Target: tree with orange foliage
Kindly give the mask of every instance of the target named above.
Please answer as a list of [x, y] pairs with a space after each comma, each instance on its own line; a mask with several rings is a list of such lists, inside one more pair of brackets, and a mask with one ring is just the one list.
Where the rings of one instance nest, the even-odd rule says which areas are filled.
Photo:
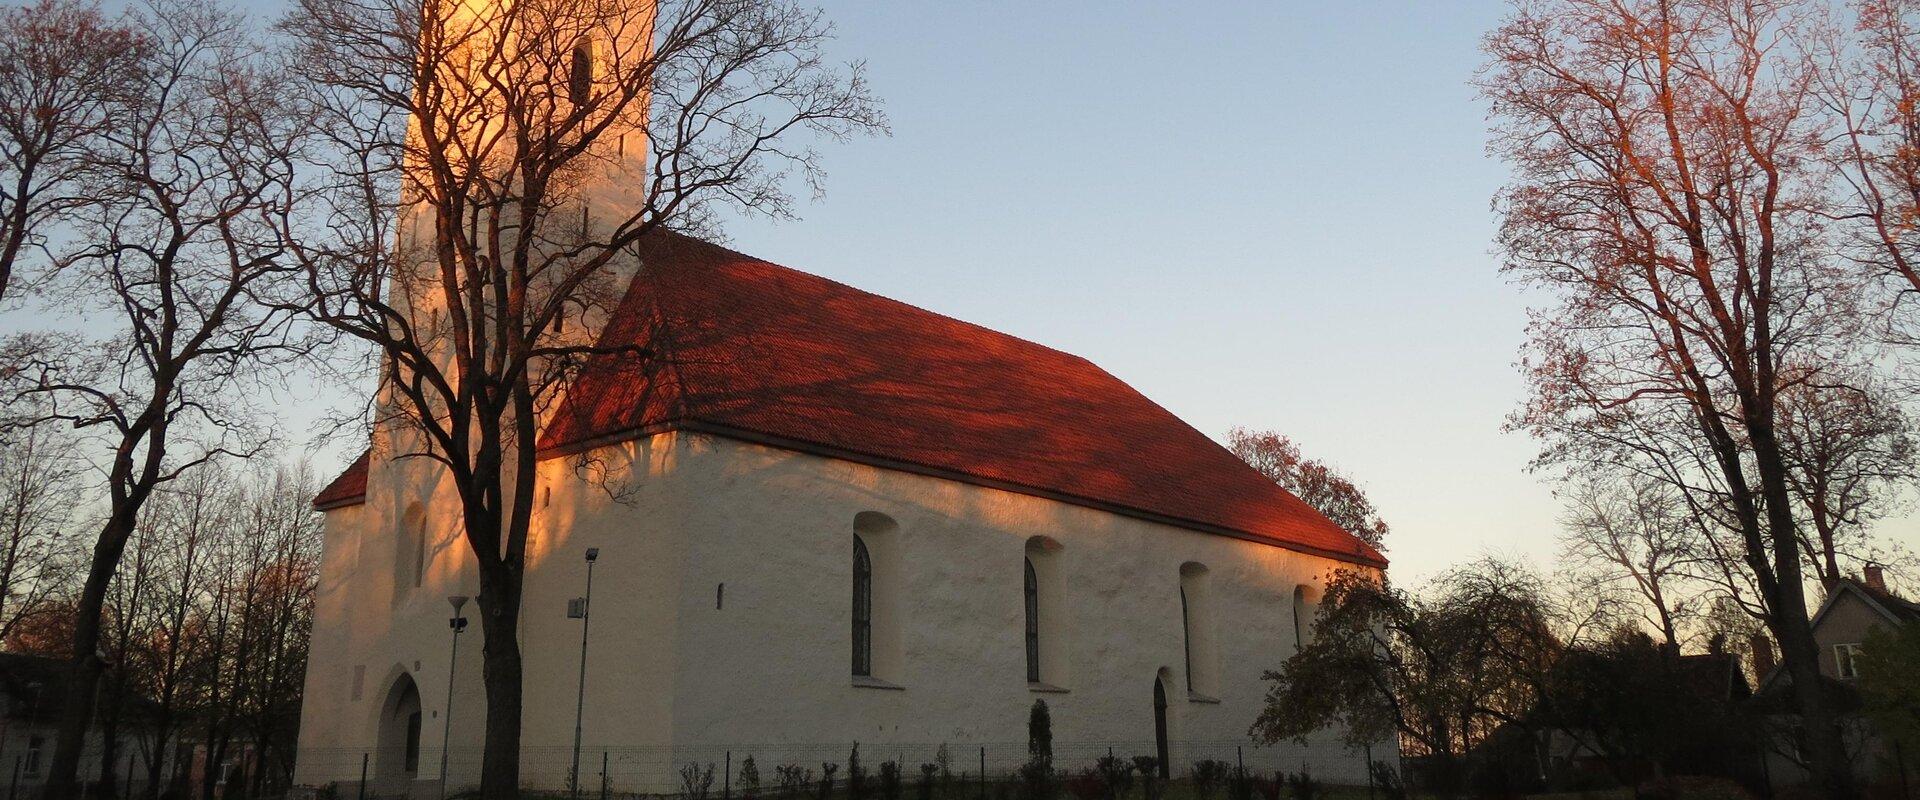
[[1670, 482], [1723, 522], [1733, 544], [1723, 564], [1752, 584], [1781, 652], [1805, 734], [1800, 741], [1815, 783], [1831, 798], [1851, 798], [1856, 792], [1837, 707], [1822, 682], [1808, 615], [1799, 507], [1782, 418], [1785, 393], [1839, 382], [1858, 362], [1859, 286], [1837, 256], [1827, 225], [1833, 213], [1822, 150], [1833, 129], [1821, 101], [1822, 72], [1806, 53], [1830, 36], [1826, 4], [1785, 0], [1545, 0], [1523, 2], [1483, 43], [1489, 60], [1477, 80], [1497, 122], [1490, 148], [1513, 166], [1513, 181], [1498, 197], [1504, 270], [1551, 299], [1532, 314], [1522, 366], [1532, 395], [1511, 423], [1544, 442], [1540, 465], [1575, 472], [1648, 474]]
[[1338, 525], [1377, 549], [1384, 550], [1384, 541], [1389, 528], [1364, 492], [1356, 483], [1325, 462], [1305, 457], [1298, 446], [1287, 437], [1274, 431], [1257, 431], [1235, 426], [1228, 434], [1228, 448], [1254, 468], [1325, 515]]

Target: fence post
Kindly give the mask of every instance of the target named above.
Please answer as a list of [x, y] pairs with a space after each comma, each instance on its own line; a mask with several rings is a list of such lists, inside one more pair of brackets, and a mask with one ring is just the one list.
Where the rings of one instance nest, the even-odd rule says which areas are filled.
[[609, 771], [608, 766], [608, 751], [603, 749], [603, 758], [601, 774], [600, 800], [607, 800], [608, 796]]
[[127, 760], [125, 787], [122, 798], [131, 798], [132, 794], [132, 789], [134, 762], [134, 756], [129, 754]]
[[22, 763], [22, 756], [16, 756], [8, 796], [8, 800], [15, 800]]
[[979, 800], [986, 800], [987, 791], [986, 785], [985, 749], [983, 745], [979, 750], [980, 781], [979, 786]]
[[730, 800], [731, 757], [731, 750], [726, 750], [723, 764], [723, 796], [722, 800]]
[[358, 791], [358, 800], [365, 800], [366, 796], [368, 764], [370, 757], [369, 753], [363, 752], [362, 764], [360, 772], [360, 777]]

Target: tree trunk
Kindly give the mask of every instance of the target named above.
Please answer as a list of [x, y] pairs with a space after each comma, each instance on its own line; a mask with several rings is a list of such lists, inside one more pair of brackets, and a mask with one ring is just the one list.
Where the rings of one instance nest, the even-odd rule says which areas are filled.
[[56, 733], [56, 741], [43, 796], [46, 800], [77, 800], [80, 796], [78, 773], [86, 735], [94, 713], [98, 687], [105, 666], [98, 654], [101, 635], [101, 617], [105, 598], [126, 543], [133, 531], [138, 504], [122, 497], [102, 529], [76, 610], [72, 653], [67, 688]]
[[501, 565], [483, 565], [480, 570], [480, 590], [476, 602], [480, 609], [484, 636], [483, 655], [483, 676], [486, 699], [486, 716], [481, 785], [481, 800], [518, 800], [522, 694], [523, 686], [522, 660], [518, 645], [517, 628], [520, 609], [520, 587], [517, 573]]
[[1755, 461], [1766, 503], [1774, 577], [1768, 599], [1768, 621], [1781, 647], [1782, 661], [1792, 679], [1794, 696], [1804, 727], [1804, 739], [1813, 778], [1833, 800], [1850, 800], [1857, 794], [1846, 752], [1841, 721], [1828, 696], [1818, 666], [1818, 647], [1813, 637], [1805, 596], [1797, 529], [1792, 514], [1792, 500], [1786, 478], [1787, 470], [1771, 419], [1749, 411], [1747, 423], [1753, 443]]

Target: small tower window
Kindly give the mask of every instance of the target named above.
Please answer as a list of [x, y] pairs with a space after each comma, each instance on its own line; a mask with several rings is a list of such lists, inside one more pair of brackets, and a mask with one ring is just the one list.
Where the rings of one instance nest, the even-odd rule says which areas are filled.
[[575, 45], [572, 52], [568, 88], [570, 101], [577, 106], [586, 104], [591, 96], [593, 76], [593, 46], [591, 40], [584, 39]]

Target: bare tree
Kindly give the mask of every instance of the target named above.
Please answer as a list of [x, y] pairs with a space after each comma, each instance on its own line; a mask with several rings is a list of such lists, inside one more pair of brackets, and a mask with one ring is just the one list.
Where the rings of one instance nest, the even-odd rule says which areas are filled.
[[48, 599], [68, 591], [76, 562], [72, 554], [80, 542], [73, 527], [84, 519], [77, 511], [85, 489], [81, 479], [83, 465], [71, 456], [72, 442], [52, 429], [31, 428], [0, 437], [0, 641], [6, 641], [23, 618], [46, 607]]
[[285, 103], [284, 82], [263, 71], [244, 20], [198, 0], [158, 0], [129, 13], [127, 23], [144, 43], [137, 80], [126, 86], [112, 126], [89, 149], [90, 196], [72, 214], [78, 234], [30, 299], [46, 317], [74, 319], [78, 331], [19, 335], [5, 345], [1, 373], [9, 398], [46, 409], [15, 425], [65, 424], [81, 428], [100, 449], [106, 499], [73, 623], [72, 669], [48, 780], [48, 797], [63, 800], [77, 793], [76, 773], [101, 674], [102, 613], [122, 556], [147, 502], [158, 488], [211, 458], [252, 451], [264, 435], [247, 400], [249, 382], [294, 340], [293, 314], [270, 309], [265, 301], [281, 274], [277, 230], [293, 191], [292, 141], [303, 126]]
[[719, 211], [787, 215], [791, 180], [817, 186], [821, 169], [805, 137], [840, 138], [885, 126], [857, 64], [838, 68], [823, 53], [832, 30], [818, 13], [778, 0], [551, 0], [478, 6], [434, 0], [301, 0], [283, 26], [304, 47], [298, 55], [333, 146], [324, 159], [328, 184], [313, 189], [318, 225], [288, 232], [311, 271], [314, 315], [378, 351], [374, 445], [382, 456], [442, 472], [458, 499], [462, 535], [477, 566], [487, 712], [481, 790], [488, 800], [506, 800], [517, 792], [522, 678], [517, 634], [534, 484], [535, 437], [541, 415], [561, 392], [572, 365], [596, 353], [591, 335], [638, 266], [632, 246], [668, 230], [711, 231]]
[[0, 300], [4, 300], [24, 252], [43, 245], [52, 234], [49, 228], [62, 214], [83, 204], [89, 169], [89, 152], [114, 124], [123, 89], [137, 84], [145, 40], [128, 25], [103, 15], [94, 5], [83, 0], [38, 0], [30, 5], [0, 7]]
[[199, 708], [203, 692], [198, 679], [214, 673], [206, 664], [212, 659], [203, 629], [207, 614], [209, 562], [238, 515], [233, 492], [224, 490], [231, 478], [225, 470], [211, 468], [194, 471], [158, 495], [156, 514], [166, 522], [155, 545], [154, 585], [138, 612], [142, 619], [138, 635], [132, 637], [127, 668], [137, 675], [136, 685], [150, 701], [144, 723], [152, 742], [144, 757], [147, 797], [159, 798], [165, 783], [164, 767], [187, 712]]
[[1904, 311], [1920, 294], [1920, 251], [1916, 251], [1915, 229], [1920, 223], [1920, 5], [1910, 0], [1860, 0], [1853, 4], [1856, 37], [1848, 38], [1836, 31], [1811, 50], [1820, 57], [1822, 98], [1840, 119], [1828, 153], [1856, 202], [1853, 206], [1837, 210], [1833, 217], [1859, 223], [1848, 228], [1857, 246], [1850, 251], [1861, 265], [1887, 279], [1896, 290], [1894, 322], [1898, 331], [1908, 314]]
[[1545, 464], [1618, 466], [1621, 434], [1655, 415], [1709, 459], [1679, 482], [1714, 484], [1738, 544], [1727, 564], [1752, 580], [1791, 677], [1815, 780], [1830, 797], [1851, 798], [1855, 790], [1837, 711], [1821, 686], [1806, 600], [1797, 508], [1781, 427], [1782, 393], [1833, 377], [1788, 366], [1848, 364], [1858, 311], [1849, 271], [1837, 264], [1827, 238], [1821, 146], [1830, 129], [1817, 97], [1821, 77], [1797, 44], [1821, 31], [1822, 7], [1793, 0], [1547, 0], [1525, 3], [1484, 42], [1490, 61], [1478, 81], [1499, 122], [1492, 147], [1512, 164], [1517, 176], [1498, 201], [1504, 218], [1500, 241], [1509, 273], [1552, 293], [1556, 304], [1533, 315], [1524, 367], [1533, 396], [1514, 422], [1548, 444]]
[[1837, 385], [1801, 384], [1781, 394], [1780, 422], [1781, 438], [1791, 489], [1808, 523], [1800, 539], [1805, 560], [1824, 586], [1843, 577], [1842, 557], [1861, 562], [1886, 560], [1870, 537], [1872, 523], [1896, 507], [1899, 491], [1912, 482], [1916, 472], [1916, 451], [1911, 424], [1896, 400], [1866, 375], [1844, 376]]
[[1562, 519], [1562, 542], [1565, 561], [1594, 570], [1609, 580], [1629, 583], [1646, 622], [1658, 631], [1670, 653], [1678, 653], [1684, 628], [1695, 612], [1699, 595], [1684, 585], [1699, 554], [1696, 525], [1688, 518], [1687, 507], [1669, 484], [1637, 476], [1615, 481], [1593, 479], [1576, 485], [1567, 498], [1569, 506]]

